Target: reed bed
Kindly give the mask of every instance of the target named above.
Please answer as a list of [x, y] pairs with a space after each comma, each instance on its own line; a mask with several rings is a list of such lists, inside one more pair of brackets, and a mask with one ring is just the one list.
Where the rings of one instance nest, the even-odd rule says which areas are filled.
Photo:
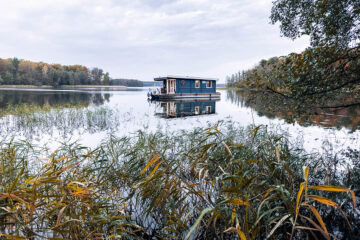
[[299, 146], [290, 143], [285, 136], [269, 132], [265, 126], [238, 127], [233, 122], [225, 123], [220, 122], [213, 126], [171, 133], [139, 131], [135, 134], [122, 138], [111, 136], [93, 150], [75, 143], [64, 144], [45, 158], [39, 158], [47, 150], [24, 142], [5, 142], [0, 144], [0, 236], [5, 239], [263, 239], [330, 239], [335, 238], [348, 239], [359, 234], [360, 214], [356, 195], [359, 191], [358, 179], [360, 171], [357, 150], [348, 152], [346, 157], [355, 161], [344, 172], [339, 166], [328, 164], [333, 160], [328, 157], [309, 155]]
[[30, 116], [35, 114], [36, 113], [42, 113], [49, 112], [53, 110], [59, 110], [67, 108], [77, 109], [84, 108], [89, 106], [89, 103], [78, 104], [74, 103], [62, 104], [55, 105], [43, 104], [45, 105], [32, 104], [22, 103], [24, 104], [9, 105], [4, 108], [0, 108], [0, 117], [3, 117], [7, 115], [20, 116]]
[[19, 104], [21, 105], [10, 106], [4, 109], [0, 110], [0, 137], [9, 139], [9, 137], [22, 135], [27, 139], [31, 139], [42, 136], [45, 133], [51, 134], [56, 133], [60, 134], [63, 139], [66, 139], [74, 135], [74, 132], [85, 133], [93, 133], [103, 131], [113, 132], [118, 128], [119, 124], [125, 117], [116, 110], [106, 106], [90, 106], [86, 104], [64, 104], [52, 106], [48, 105], [38, 106], [40, 105], [26, 104]]

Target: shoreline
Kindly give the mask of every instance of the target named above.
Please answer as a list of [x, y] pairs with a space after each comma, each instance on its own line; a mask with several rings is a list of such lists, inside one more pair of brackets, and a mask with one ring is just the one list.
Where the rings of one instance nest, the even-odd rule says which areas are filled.
[[64, 85], [60, 86], [57, 88], [54, 87], [49, 85], [43, 85], [39, 86], [33, 85], [0, 85], [0, 88], [15, 89], [68, 89], [87, 88], [92, 88], [96, 89], [101, 88], [123, 89], [127, 88], [127, 86], [117, 85], [116, 86], [110, 85]]
[[65, 89], [80, 88], [110, 88], [123, 89], [127, 88], [127, 86], [119, 85], [63, 85], [59, 87]]
[[217, 90], [244, 90], [258, 92], [263, 92], [264, 90], [255, 89], [253, 88], [237, 87], [217, 87]]
[[8, 89], [15, 88], [13, 89], [20, 88], [25, 88], [34, 89], [38, 88], [43, 89], [52, 89], [53, 87], [49, 85], [43, 85], [39, 86], [33, 85], [0, 85], [0, 88], [10, 88]]

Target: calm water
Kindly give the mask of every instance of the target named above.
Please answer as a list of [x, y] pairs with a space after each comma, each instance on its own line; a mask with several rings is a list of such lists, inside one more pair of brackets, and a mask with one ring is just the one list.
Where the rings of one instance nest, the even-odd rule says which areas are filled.
[[[158, 129], [167, 132], [175, 131], [213, 124], [221, 120], [226, 121], [231, 120], [243, 126], [253, 124], [258, 125], [263, 124], [275, 131], [286, 131], [293, 140], [303, 142], [305, 148], [311, 151], [338, 151], [349, 147], [357, 149], [360, 145], [360, 108], [354, 107], [347, 109], [331, 109], [309, 113], [298, 116], [292, 111], [279, 109], [279, 105], [268, 100], [260, 101], [249, 100], [249, 96], [243, 92], [227, 91], [221, 91], [221, 101], [149, 102], [146, 96], [148, 88], [130, 88], [122, 91], [92, 90], [19, 90], [0, 89], [0, 140], [8, 140], [14, 137], [40, 144], [53, 146], [62, 141], [78, 141], [87, 146], [94, 147], [103, 139], [110, 134], [118, 136], [135, 134], [138, 130], [154, 131]], [[33, 114], [25, 115], [20, 112], [25, 103], [39, 107]], [[73, 104], [74, 108], [68, 108]]]

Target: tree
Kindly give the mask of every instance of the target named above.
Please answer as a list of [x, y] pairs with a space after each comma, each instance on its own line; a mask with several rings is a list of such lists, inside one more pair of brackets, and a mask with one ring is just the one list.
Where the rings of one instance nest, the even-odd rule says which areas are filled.
[[233, 87], [231, 86], [230, 77], [228, 76], [226, 76], [226, 87]]
[[107, 71], [106, 74], [104, 76], [103, 84], [105, 85], [109, 85], [110, 83], [110, 79], [109, 74]]
[[34, 84], [37, 86], [41, 86], [43, 79], [42, 70], [42, 66], [40, 64], [36, 64], [38, 65], [36, 66], [34, 72], [35, 70], [34, 77], [35, 75], [35, 80]]
[[268, 62], [264, 59], [263, 58], [260, 62], [260, 66], [265, 67], [265, 66], [267, 63]]
[[283, 96], [301, 99], [323, 97], [328, 94], [335, 94], [342, 91], [352, 92], [356, 91], [359, 92], [360, 74], [360, 30], [359, 26], [360, 20], [360, 0], [275, 0], [274, 0], [270, 18], [273, 24], [280, 23], [280, 27], [282, 35], [294, 39], [304, 35], [309, 35], [311, 39], [311, 47], [307, 48], [303, 53], [287, 55], [280, 65], [274, 69], [266, 87], [271, 91], [282, 94]]
[[11, 69], [12, 79], [13, 83], [18, 84], [19, 82], [19, 73], [18, 75], [19, 65], [20, 61], [16, 58], [12, 58], [14, 59], [11, 59]]
[[333, 46], [310, 48], [299, 54], [294, 53], [285, 58], [283, 62], [276, 67], [270, 75], [270, 80], [267, 84], [267, 88], [274, 92], [281, 93], [286, 97], [302, 99], [309, 98], [311, 102], [313, 98], [325, 97], [329, 95], [331, 96], [340, 92], [347, 92], [358, 93], [360, 80], [360, 49], [343, 49]]
[[91, 71], [91, 76], [93, 83], [93, 84], [100, 85], [101, 83], [101, 82], [103, 75], [103, 70], [98, 68], [93, 68]]
[[7, 69], [7, 64], [6, 60], [0, 59], [0, 74], [5, 73], [6, 72], [8, 68]]
[[[95, 68], [90, 71], [87, 67], [79, 65], [64, 66], [59, 64], [48, 64], [41, 62], [37, 63], [32, 61], [20, 60], [16, 58], [11, 59], [0, 59], [0, 76], [2, 80], [0, 84], [14, 84], [45, 85], [50, 85], [56, 87], [63, 85], [86, 84], [100, 84], [103, 79], [103, 69]], [[110, 80], [108, 72], [106, 78]]]
[[348, 47], [351, 42], [359, 41], [360, 37], [360, 30], [359, 26], [360, 18], [360, 0], [277, 0], [273, 2], [273, 6], [271, 12], [271, 24], [280, 23], [281, 33], [286, 37], [293, 39], [297, 38], [303, 35], [309, 35], [311, 38], [311, 42], [312, 46], [334, 45], [341, 47]]

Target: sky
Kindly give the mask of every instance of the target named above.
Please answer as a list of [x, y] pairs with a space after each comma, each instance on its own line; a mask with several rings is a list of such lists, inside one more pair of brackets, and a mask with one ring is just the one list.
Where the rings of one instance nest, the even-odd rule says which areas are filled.
[[131, 78], [146, 81], [152, 81], [154, 77], [166, 75], [178, 75], [220, 78], [220, 82], [224, 82], [226, 76], [241, 70], [245, 70], [254, 66], [262, 59], [267, 59], [274, 56], [281, 56], [304, 50], [309, 44], [308, 38], [304, 37], [294, 41], [281, 37], [279, 26], [270, 24], [271, 0], [109, 0], [0, 0], [0, 58], [9, 58], [16, 57], [21, 59], [66, 65], [79, 64], [89, 67], [98, 67], [109, 73], [112, 78]]

